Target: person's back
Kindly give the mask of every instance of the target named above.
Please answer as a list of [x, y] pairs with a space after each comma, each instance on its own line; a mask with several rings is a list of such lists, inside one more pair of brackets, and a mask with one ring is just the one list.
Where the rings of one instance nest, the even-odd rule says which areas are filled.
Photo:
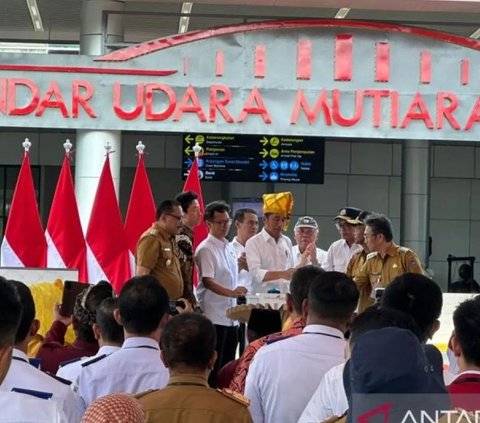
[[28, 344], [30, 337], [35, 335], [39, 326], [39, 322], [35, 318], [35, 305], [29, 288], [24, 284], [18, 281], [10, 281], [15, 287], [22, 302], [23, 308], [22, 315], [15, 339], [15, 345], [13, 351], [12, 363], [4, 380], [0, 386], [0, 391], [7, 392], [14, 390], [24, 390], [41, 392], [51, 395], [52, 399], [57, 402], [70, 422], [74, 423], [81, 419], [77, 410], [75, 398], [69, 386], [68, 381], [61, 381], [39, 370], [30, 364], [26, 353]]
[[147, 275], [133, 278], [124, 285], [118, 299], [118, 308], [114, 314], [117, 321], [123, 324], [125, 339], [121, 349], [109, 356], [92, 360], [84, 366], [81, 373], [78, 393], [79, 399], [79, 406], [82, 411], [97, 398], [115, 392], [122, 392], [135, 394], [146, 390], [164, 387], [168, 378], [167, 370], [160, 360], [159, 340], [161, 329], [168, 318], [168, 294], [153, 276]]
[[160, 343], [162, 351], [161, 356], [165, 366], [169, 368], [170, 377], [167, 386], [163, 389], [136, 395], [140, 402], [146, 414], [148, 423], [161, 423], [165, 422], [174, 423], [248, 423], [252, 421], [247, 408], [248, 400], [241, 395], [228, 390], [215, 390], [208, 387], [207, 381], [214, 362], [216, 358], [215, 346], [216, 342], [216, 335], [214, 325], [205, 317], [195, 313], [184, 313], [171, 319], [166, 325], [162, 333]]
[[326, 272], [317, 276], [311, 285], [305, 312], [308, 306], [307, 324], [300, 335], [277, 341], [264, 347], [256, 354], [247, 376], [245, 394], [251, 400], [250, 411], [255, 422], [297, 421], [323, 376], [329, 369], [345, 360], [345, 346], [344, 333], [357, 305], [359, 293], [354, 281], [341, 272]]

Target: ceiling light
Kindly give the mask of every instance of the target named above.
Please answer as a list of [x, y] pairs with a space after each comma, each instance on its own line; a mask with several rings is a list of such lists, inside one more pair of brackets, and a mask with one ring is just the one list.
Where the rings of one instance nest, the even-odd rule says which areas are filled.
[[347, 16], [351, 9], [349, 8], [340, 8], [335, 15], [334, 19], [343, 19]]
[[179, 20], [178, 33], [182, 34], [188, 32], [189, 21], [190, 17], [184, 15], [189, 15], [191, 12], [193, 6], [193, 2], [183, 2], [181, 8], [181, 13], [182, 15]]
[[27, 6], [31, 17], [33, 28], [36, 31], [44, 31], [44, 29], [38, 6], [36, 0], [26, 0]]
[[479, 28], [473, 32], [469, 37], [472, 38], [476, 39], [480, 38], [480, 28]]

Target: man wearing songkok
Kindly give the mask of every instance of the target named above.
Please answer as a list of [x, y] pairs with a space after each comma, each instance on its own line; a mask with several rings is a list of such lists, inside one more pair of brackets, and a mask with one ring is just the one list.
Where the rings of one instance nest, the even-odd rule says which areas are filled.
[[286, 296], [286, 304], [288, 312], [292, 321], [292, 325], [289, 329], [269, 335], [249, 343], [239, 360], [237, 365], [229, 388], [240, 393], [244, 393], [246, 378], [251, 364], [257, 352], [264, 346], [276, 339], [283, 339], [300, 334], [303, 330], [305, 326], [305, 320], [302, 314], [302, 307], [303, 303], [307, 298], [311, 283], [317, 276], [324, 272], [321, 268], [309, 265], [296, 270], [291, 279], [289, 292]]
[[361, 250], [361, 247], [355, 243], [354, 225], [350, 222], [357, 218], [361, 211], [360, 209], [353, 207], [345, 207], [340, 209], [339, 213], [334, 219], [335, 224], [340, 234], [341, 238], [331, 244], [327, 252], [327, 262], [325, 270], [330, 271], [334, 271], [345, 272], [350, 260], [355, 253]]
[[296, 266], [310, 264], [322, 267], [326, 267], [327, 252], [324, 250], [317, 247], [316, 243], [318, 239], [318, 234], [319, 230], [317, 221], [309, 216], [304, 216], [299, 218], [294, 228], [294, 236], [296, 241], [296, 245], [292, 249], [294, 260], [294, 265]]
[[47, 392], [51, 395], [52, 400], [58, 402], [69, 421], [73, 423], [78, 422], [80, 418], [74, 395], [69, 386], [69, 381], [58, 379], [41, 371], [30, 364], [27, 355], [27, 350], [29, 339], [37, 333], [39, 326], [39, 321], [35, 319], [35, 306], [32, 295], [28, 286], [18, 281], [9, 281], [14, 285], [20, 298], [23, 308], [19, 326], [16, 333], [11, 365], [3, 382], [0, 386], [0, 391], [8, 392], [15, 389], [28, 390]]
[[162, 360], [169, 371], [170, 377], [166, 387], [160, 390], [152, 391], [137, 395], [142, 406], [146, 413], [148, 423], [248, 423], [252, 422], [248, 409], [248, 399], [227, 389], [221, 390], [215, 390], [208, 387], [207, 379], [216, 359], [215, 344], [216, 331], [212, 323], [204, 316], [194, 313], [185, 313], [174, 317], [166, 324], [160, 340]]
[[345, 343], [344, 335], [352, 319], [358, 300], [358, 290], [354, 282], [344, 274], [339, 272], [324, 272], [315, 278], [310, 287], [307, 301], [304, 302], [303, 309], [307, 315], [306, 325], [302, 334], [274, 342], [264, 347], [256, 354], [247, 376], [245, 394], [250, 400], [250, 411], [255, 422], [296, 422], [300, 416], [325, 373], [334, 366], [345, 361]]
[[[0, 421], [8, 423], [69, 423], [63, 412], [58, 402], [48, 400], [52, 393], [36, 391], [28, 391], [28, 393], [12, 392], [0, 392]], [[0, 275], [0, 385], [2, 384], [12, 362], [12, 352], [18, 327], [22, 316], [22, 305], [17, 291], [12, 283], [8, 282]]]
[[286, 292], [286, 287], [294, 271], [294, 264], [292, 250], [292, 244], [289, 238], [282, 234], [282, 230], [287, 230], [289, 221], [293, 208], [293, 195], [289, 192], [281, 192], [283, 193], [267, 194], [263, 195], [263, 211], [264, 215], [263, 220], [264, 226], [261, 232], [249, 239], [246, 244], [245, 249], [248, 267], [252, 278], [252, 293], [267, 292], [270, 288], [275, 288], [282, 292]]
[[167, 292], [153, 276], [147, 275], [141, 277], [135, 277], [129, 280], [123, 287], [118, 298], [118, 308], [113, 313], [118, 323], [123, 325], [125, 340], [120, 350], [108, 356], [98, 358], [89, 362], [87, 366], [83, 366], [78, 391], [79, 406], [82, 411], [98, 398], [105, 395], [116, 392], [137, 393], [150, 389], [164, 388], [169, 374], [160, 359], [159, 342], [161, 331], [168, 319], [169, 301]]
[[175, 238], [181, 229], [183, 213], [180, 203], [175, 200], [165, 200], [158, 207], [156, 213], [156, 221], [140, 238], [137, 244], [136, 257], [136, 276], [148, 275], [150, 274], [157, 279], [158, 283], [166, 290], [171, 300], [176, 300], [182, 297], [184, 290], [184, 285], [180, 266], [179, 253]]
[[391, 224], [389, 220], [386, 216], [378, 214], [372, 214], [365, 220], [365, 242], [368, 249], [372, 253], [369, 253], [365, 262], [360, 270], [355, 277], [355, 281], [361, 290], [369, 286], [371, 287], [372, 298], [374, 296], [376, 288], [385, 288], [395, 277], [405, 273], [414, 273], [423, 274], [423, 270], [419, 260], [415, 253], [408, 248], [397, 245], [393, 242], [393, 232]]

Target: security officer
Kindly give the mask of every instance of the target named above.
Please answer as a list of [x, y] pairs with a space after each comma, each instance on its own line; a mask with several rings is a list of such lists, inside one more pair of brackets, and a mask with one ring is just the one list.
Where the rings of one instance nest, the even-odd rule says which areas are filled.
[[175, 240], [175, 236], [179, 233], [181, 227], [183, 214], [181, 206], [179, 202], [175, 200], [165, 200], [159, 206], [156, 213], [156, 221], [149, 230], [143, 234], [137, 244], [136, 259], [136, 275], [139, 276], [150, 274], [155, 277], [166, 290], [171, 300], [176, 300], [183, 296], [184, 286], [180, 267], [179, 254]]
[[18, 390], [39, 391], [44, 392], [51, 396], [52, 400], [56, 401], [63, 410], [69, 421], [73, 423], [80, 421], [80, 416], [77, 409], [75, 397], [70, 387], [70, 382], [60, 378], [56, 378], [45, 373], [32, 366], [29, 362], [26, 352], [30, 338], [36, 334], [40, 325], [39, 321], [35, 319], [35, 306], [32, 295], [28, 286], [18, 281], [8, 281], [14, 285], [19, 296], [23, 307], [21, 320], [16, 333], [11, 365], [3, 382], [0, 386], [0, 391], [6, 392], [14, 390]]
[[[57, 423], [65, 423], [69, 422], [65, 416], [58, 402], [45, 400], [53, 396], [51, 393], [43, 392], [33, 392], [29, 390], [28, 394], [17, 392], [6, 392], [0, 391], [0, 420], [5, 422], [14, 423], [28, 422], [33, 423], [42, 423], [46, 422]], [[15, 288], [11, 282], [7, 282], [4, 278], [0, 276], [0, 385], [2, 385], [5, 377], [9, 370], [12, 359], [12, 351], [15, 340], [16, 332], [21, 319], [22, 311], [22, 305], [18, 294]]]
[[202, 423], [206, 422], [225, 423], [248, 423], [252, 421], [248, 408], [249, 402], [247, 398], [228, 389], [216, 390], [208, 387], [207, 379], [216, 359], [215, 344], [215, 329], [212, 323], [205, 317], [196, 313], [184, 313], [172, 318], [164, 327], [160, 341], [162, 360], [169, 371], [170, 377], [165, 389], [146, 392], [137, 396], [147, 417], [147, 423], [158, 423], [162, 422], [179, 423]]
[[374, 297], [376, 288], [385, 288], [395, 277], [405, 273], [416, 273], [423, 274], [423, 270], [419, 260], [415, 253], [408, 248], [396, 245], [393, 241], [393, 233], [390, 221], [386, 216], [379, 214], [373, 214], [366, 219], [365, 224], [365, 243], [370, 253], [361, 269], [354, 278], [360, 290], [370, 285], [372, 290], [370, 294]]

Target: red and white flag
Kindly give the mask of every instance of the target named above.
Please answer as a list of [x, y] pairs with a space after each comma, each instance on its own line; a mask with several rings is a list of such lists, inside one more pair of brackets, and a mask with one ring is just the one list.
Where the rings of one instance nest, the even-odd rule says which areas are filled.
[[55, 268], [78, 269], [78, 280], [81, 282], [87, 282], [88, 278], [86, 264], [86, 246], [78, 211], [70, 165], [70, 155], [69, 150], [66, 146], [67, 152], [62, 167], [56, 188], [50, 211], [47, 227], [45, 234], [48, 246], [47, 255], [47, 266], [50, 268]]
[[[190, 169], [186, 180], [183, 188], [183, 192], [190, 191], [195, 192], [198, 196], [198, 200], [202, 217], [202, 220], [200, 224], [193, 228], [194, 238], [193, 248], [195, 252], [198, 245], [207, 237], [208, 233], [208, 229], [206, 224], [203, 220], [204, 208], [203, 196], [200, 181], [198, 165], [198, 158], [196, 157], [193, 162]], [[195, 268], [193, 276], [193, 285], [196, 287], [198, 284], [198, 275]]]
[[123, 285], [130, 277], [129, 251], [127, 241], [124, 233], [122, 220], [115, 192], [110, 165], [108, 152], [100, 177], [91, 213], [86, 235], [87, 251], [87, 264], [89, 283], [96, 283], [100, 280], [108, 280], [113, 286], [118, 294]]
[[156, 209], [154, 199], [145, 166], [143, 151], [144, 146], [140, 142], [137, 146], [138, 154], [138, 161], [125, 220], [124, 229], [128, 244], [131, 270], [131, 275], [134, 276], [135, 272], [135, 257], [136, 245], [140, 237], [152, 224], [155, 220]]
[[15, 188], [9, 213], [5, 232], [0, 251], [1, 260], [0, 261], [1, 266], [8, 267], [25, 267], [42, 268], [46, 267], [47, 246], [38, 208], [30, 165], [29, 154], [30, 142], [26, 139], [23, 145], [25, 152], [20, 171]]

